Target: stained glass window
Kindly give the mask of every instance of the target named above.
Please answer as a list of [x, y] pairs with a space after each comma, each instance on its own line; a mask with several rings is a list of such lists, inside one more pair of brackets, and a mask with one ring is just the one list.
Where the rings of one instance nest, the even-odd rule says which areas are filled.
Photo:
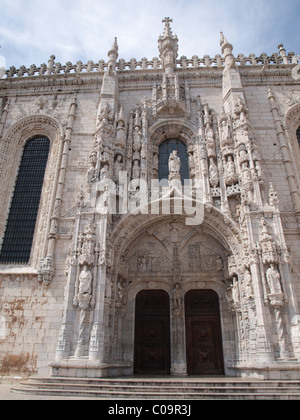
[[184, 185], [184, 180], [189, 178], [189, 169], [188, 160], [187, 147], [184, 142], [178, 139], [169, 139], [160, 144], [159, 150], [159, 180], [166, 179], [167, 181], [169, 174], [169, 165], [168, 165], [170, 154], [175, 150], [177, 150], [179, 156], [181, 161], [181, 167], [180, 172], [182, 185]]
[[48, 158], [50, 143], [48, 138], [44, 137], [35, 137], [27, 142], [24, 148], [20, 166], [17, 177], [9, 213], [4, 237], [0, 255], [0, 264], [28, 264], [30, 257], [37, 216], [38, 212], [46, 167]]

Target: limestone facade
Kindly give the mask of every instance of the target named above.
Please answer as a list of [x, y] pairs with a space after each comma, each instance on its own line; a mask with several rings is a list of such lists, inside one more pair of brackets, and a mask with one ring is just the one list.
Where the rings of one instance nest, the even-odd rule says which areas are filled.
[[[60, 65], [52, 55], [46, 65], [16, 68], [11, 67], [0, 81], [0, 191], [0, 247], [3, 242], [16, 178], [24, 146], [34, 136], [46, 136], [50, 141], [50, 149], [29, 264], [0, 264], [0, 375], [40, 373], [46, 374], [95, 377], [134, 374], [136, 342], [135, 332], [136, 300], [141, 291], [160, 290], [168, 294], [170, 302], [170, 375], [188, 375], [187, 349], [186, 296], [189, 291], [210, 290], [217, 294], [219, 303], [224, 371], [225, 375], [271, 378], [300, 378], [300, 141], [296, 134], [300, 124], [299, 57], [279, 46], [279, 54], [255, 56], [233, 55], [233, 47], [221, 32], [221, 54], [214, 57], [178, 57], [178, 38], [172, 32], [170, 18], [165, 18], [163, 32], [159, 39], [159, 58], [124, 61], [120, 56], [116, 38], [105, 61]], [[175, 138], [185, 146], [191, 185], [185, 191], [180, 188], [179, 166], [171, 165], [166, 187], [153, 188], [159, 177], [161, 144]]]

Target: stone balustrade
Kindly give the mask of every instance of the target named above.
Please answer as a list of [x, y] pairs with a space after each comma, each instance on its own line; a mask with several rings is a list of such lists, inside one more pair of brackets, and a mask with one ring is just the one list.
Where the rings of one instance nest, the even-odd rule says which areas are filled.
[[[101, 59], [96, 63], [91, 60], [84, 64], [80, 61], [74, 64], [67, 62], [64, 66], [59, 62], [55, 62], [55, 56], [52, 54], [47, 64], [41, 64], [40, 66], [32, 65], [28, 68], [26, 66], [22, 66], [18, 69], [13, 66], [6, 70], [4, 78], [26, 77], [65, 74], [102, 73], [108, 69], [108, 63]], [[300, 61], [300, 56], [290, 51], [289, 55], [274, 53], [271, 57], [264, 53], [258, 57], [254, 54], [247, 55], [239, 54], [235, 58], [236, 65], [243, 66], [296, 64]], [[206, 54], [201, 58], [195, 55], [190, 59], [184, 56], [177, 60], [177, 68], [188, 69], [195, 69], [203, 67], [224, 67], [224, 59], [219, 53], [213, 58]], [[162, 64], [160, 59], [156, 57], [151, 60], [143, 58], [139, 61], [133, 58], [129, 61], [121, 59], [117, 62], [117, 71], [125, 71], [158, 70], [162, 68]]]

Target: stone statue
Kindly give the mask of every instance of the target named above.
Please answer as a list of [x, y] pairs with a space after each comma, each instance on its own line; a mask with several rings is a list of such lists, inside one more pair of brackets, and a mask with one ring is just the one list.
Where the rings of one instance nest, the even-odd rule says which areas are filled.
[[244, 288], [246, 296], [246, 297], [250, 298], [253, 297], [254, 293], [253, 292], [252, 281], [252, 277], [250, 272], [248, 271], [250, 270], [246, 270], [244, 276]]
[[118, 155], [116, 160], [115, 163], [114, 170], [114, 174], [117, 178], [119, 176], [119, 172], [123, 170], [123, 166], [122, 157], [121, 155]]
[[94, 183], [95, 177], [95, 167], [93, 163], [92, 163], [89, 169], [88, 168], [86, 179], [88, 184], [92, 183], [93, 181]]
[[180, 287], [179, 283], [176, 283], [175, 287], [174, 285], [174, 309], [182, 309], [182, 305], [181, 294]]
[[106, 163], [101, 170], [100, 173], [100, 177], [101, 181], [103, 179], [107, 179], [109, 174], [109, 167]]
[[85, 265], [79, 277], [79, 295], [92, 295], [92, 283], [93, 277], [91, 272], [89, 271], [87, 266]]
[[135, 160], [133, 165], [132, 172], [132, 178], [135, 179], [139, 179], [140, 175], [140, 169], [139, 162], [136, 160]]
[[170, 175], [173, 174], [179, 174], [181, 165], [181, 161], [180, 158], [177, 153], [178, 153], [177, 150], [174, 150], [171, 154], [169, 160], [169, 171]]
[[280, 281], [280, 274], [279, 272], [273, 263], [271, 263], [269, 268], [266, 273], [267, 281], [270, 291], [271, 294], [282, 294], [282, 291]]
[[217, 187], [219, 183], [219, 178], [217, 166], [215, 163], [213, 158], [210, 158], [209, 169], [209, 175], [210, 183], [213, 187]]
[[228, 158], [226, 166], [226, 170], [227, 176], [230, 176], [235, 175], [235, 166], [231, 155], [229, 155]]
[[239, 304], [240, 299], [239, 297], [239, 293], [238, 280], [235, 276], [233, 279], [232, 292], [232, 299], [234, 304]]

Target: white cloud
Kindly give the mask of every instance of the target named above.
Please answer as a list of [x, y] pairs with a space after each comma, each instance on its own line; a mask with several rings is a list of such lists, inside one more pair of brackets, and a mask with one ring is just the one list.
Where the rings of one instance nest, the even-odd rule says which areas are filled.
[[291, 45], [286, 45], [287, 49], [297, 50], [300, 30], [297, 25], [289, 26], [289, 19], [299, 11], [298, 0], [221, 0], [153, 0], [146, 2], [134, 0], [52, 0], [47, 2], [38, 0], [1, 0], [0, 31], [0, 44], [8, 66], [39, 64], [46, 62], [52, 53], [60, 63], [93, 60], [106, 59], [114, 37], [118, 36], [119, 56], [128, 60], [133, 57], [139, 59], [145, 56], [150, 59], [158, 55], [157, 42], [158, 36], [163, 30], [162, 17], [169, 16], [173, 18], [172, 28], [179, 38], [179, 55], [190, 57], [195, 54], [201, 56], [205, 54], [214, 55], [220, 53], [219, 34], [222, 30], [234, 47], [234, 52], [248, 54], [252, 52], [258, 54], [265, 52], [271, 54], [277, 50], [278, 43], [288, 41]]

